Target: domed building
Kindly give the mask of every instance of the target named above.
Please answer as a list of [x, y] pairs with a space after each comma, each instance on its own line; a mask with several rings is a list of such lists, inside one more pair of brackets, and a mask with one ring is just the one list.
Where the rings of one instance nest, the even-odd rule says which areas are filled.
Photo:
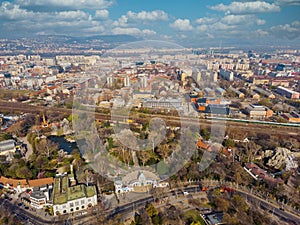
[[167, 187], [169, 186], [168, 182], [164, 182], [157, 176], [153, 173], [148, 171], [135, 171], [131, 173], [122, 178], [117, 178], [114, 183], [115, 187], [115, 192], [117, 193], [132, 192], [147, 192], [151, 190], [152, 188], [161, 187]]

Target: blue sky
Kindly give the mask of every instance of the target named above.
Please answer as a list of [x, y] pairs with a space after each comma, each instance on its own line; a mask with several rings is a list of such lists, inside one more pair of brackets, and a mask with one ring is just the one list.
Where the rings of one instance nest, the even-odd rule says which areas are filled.
[[82, 36], [113, 34], [127, 34], [146, 39], [157, 39], [175, 42], [185, 46], [213, 46], [219, 43], [230, 46], [237, 45], [266, 45], [289, 45], [300, 44], [300, 0], [267, 0], [255, 1], [237, 0], [233, 1], [205, 0], [11, 0], [0, 2], [0, 37], [26, 37], [41, 34], [48, 34]]

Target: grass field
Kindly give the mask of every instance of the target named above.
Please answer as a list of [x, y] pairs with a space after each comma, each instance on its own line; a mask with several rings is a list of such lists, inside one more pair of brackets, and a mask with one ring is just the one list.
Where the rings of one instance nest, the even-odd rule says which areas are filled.
[[191, 224], [193, 222], [197, 222], [195, 223], [199, 222], [202, 225], [206, 225], [204, 221], [199, 214], [199, 212], [195, 210], [188, 210], [190, 211], [186, 211], [183, 215], [186, 220]]

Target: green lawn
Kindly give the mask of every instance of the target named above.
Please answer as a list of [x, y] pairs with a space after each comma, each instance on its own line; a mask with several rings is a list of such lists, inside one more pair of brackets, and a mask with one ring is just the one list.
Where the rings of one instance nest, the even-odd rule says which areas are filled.
[[195, 222], [200, 222], [201, 225], [206, 225], [205, 223], [199, 214], [199, 212], [195, 210], [188, 210], [190, 211], [185, 211], [187, 212], [183, 213], [183, 215], [186, 221], [189, 221], [190, 223]]

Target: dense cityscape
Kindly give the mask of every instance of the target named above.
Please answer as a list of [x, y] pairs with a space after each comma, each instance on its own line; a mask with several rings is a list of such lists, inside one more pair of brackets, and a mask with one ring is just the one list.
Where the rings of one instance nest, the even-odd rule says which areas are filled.
[[[0, 37], [0, 224], [53, 224], [172, 225], [300, 225], [300, 63], [298, 2], [285, 0], [269, 1], [233, 1], [202, 4], [201, 10], [192, 9], [197, 3], [173, 5], [154, 1], [148, 4], [105, 0], [96, 2], [92, 0], [56, 2], [12, 0], [0, 3], [0, 24], [3, 28]], [[190, 15], [182, 14], [180, 7], [190, 10]]]

